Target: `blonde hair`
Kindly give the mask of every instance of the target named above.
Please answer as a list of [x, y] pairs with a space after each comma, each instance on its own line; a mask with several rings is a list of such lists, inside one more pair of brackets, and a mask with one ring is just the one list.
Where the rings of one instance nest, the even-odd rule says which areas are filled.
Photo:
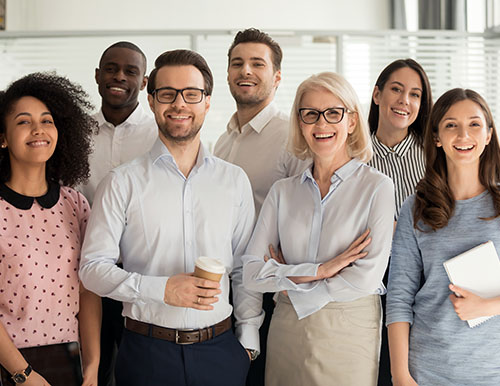
[[290, 116], [289, 145], [289, 149], [294, 155], [300, 159], [312, 158], [313, 155], [302, 133], [299, 122], [299, 110], [302, 97], [308, 91], [320, 89], [325, 89], [340, 99], [347, 109], [351, 112], [357, 113], [358, 117], [357, 123], [352, 133], [347, 137], [347, 147], [349, 156], [357, 158], [363, 162], [368, 162], [372, 157], [373, 153], [369, 130], [363, 114], [359, 100], [356, 93], [348, 81], [340, 75], [332, 72], [323, 72], [311, 76], [302, 82], [298, 87]]

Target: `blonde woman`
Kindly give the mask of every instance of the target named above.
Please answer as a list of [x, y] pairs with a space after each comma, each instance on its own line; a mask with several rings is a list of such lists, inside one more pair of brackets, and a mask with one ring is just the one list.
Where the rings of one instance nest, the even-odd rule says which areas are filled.
[[[362, 114], [359, 101], [351, 85], [338, 74], [324, 72], [306, 79], [298, 88], [291, 114], [290, 144], [295, 155], [302, 159], [312, 157], [313, 165], [300, 175], [282, 180], [274, 184], [263, 205], [255, 230], [244, 257], [244, 284], [247, 288], [261, 292], [280, 292], [269, 333], [266, 368], [266, 385], [375, 385], [377, 380], [381, 322], [380, 295], [385, 293], [382, 278], [388, 262], [393, 227], [394, 189], [392, 180], [365, 164], [372, 156], [370, 136]], [[270, 244], [280, 245], [283, 256], [264, 257]]]

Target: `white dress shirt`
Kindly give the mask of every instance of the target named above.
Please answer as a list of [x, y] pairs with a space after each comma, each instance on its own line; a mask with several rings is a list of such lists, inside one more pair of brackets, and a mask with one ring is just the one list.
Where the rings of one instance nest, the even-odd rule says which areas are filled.
[[[186, 178], [178, 168], [174, 158], [159, 138], [148, 153], [115, 169], [106, 176], [98, 188], [82, 251], [80, 277], [85, 287], [99, 295], [109, 297], [124, 302], [123, 314], [130, 318], [160, 326], [179, 329], [198, 329], [216, 324], [231, 315], [232, 307], [229, 303], [229, 273], [232, 279], [236, 334], [244, 347], [259, 350], [258, 330], [262, 321], [261, 294], [247, 290], [242, 285], [242, 263], [241, 258], [252, 232], [254, 221], [254, 205], [248, 178], [241, 169], [209, 154], [201, 144], [195, 167]], [[165, 284], [170, 276], [193, 271], [196, 258], [202, 255], [219, 259], [225, 266], [227, 271], [221, 280], [222, 293], [211, 312], [167, 305], [164, 301]], [[115, 265], [121, 254], [124, 269]]]
[[99, 124], [99, 133], [93, 137], [93, 153], [89, 156], [90, 178], [86, 184], [78, 187], [79, 191], [84, 195], [92, 206], [96, 189], [100, 181], [114, 168], [137, 157], [142, 155], [150, 150], [155, 141], [158, 136], [158, 127], [152, 114], [147, 114], [139, 103], [136, 108], [128, 118], [117, 127], [105, 120], [102, 110], [95, 114], [94, 118]]
[[227, 130], [217, 141], [214, 150], [216, 156], [241, 167], [247, 173], [252, 186], [257, 215], [259, 214], [262, 204], [269, 190], [275, 181], [301, 173], [310, 165], [311, 160], [301, 161], [286, 150], [289, 128], [288, 116], [279, 111], [275, 103], [271, 102], [250, 121], [242, 127], [240, 131], [236, 113], [232, 117], [227, 126]]
[[[279, 181], [273, 185], [264, 203], [252, 237], [243, 258], [244, 264], [243, 280], [246, 288], [262, 292], [275, 292], [286, 290], [299, 318], [303, 318], [319, 310], [328, 303], [334, 301], [352, 301], [371, 294], [382, 294], [386, 292], [382, 281], [388, 262], [393, 231], [394, 187], [390, 178], [354, 158], [336, 171], [332, 177], [329, 191], [322, 200], [320, 190], [309, 168], [303, 174]], [[366, 230], [370, 229], [371, 243], [365, 249], [369, 254], [328, 279], [297, 285], [288, 276], [316, 276], [319, 265], [344, 252], [354, 240]], [[263, 255], [268, 255], [269, 244], [280, 245], [287, 264], [280, 264], [273, 260], [264, 263]]]

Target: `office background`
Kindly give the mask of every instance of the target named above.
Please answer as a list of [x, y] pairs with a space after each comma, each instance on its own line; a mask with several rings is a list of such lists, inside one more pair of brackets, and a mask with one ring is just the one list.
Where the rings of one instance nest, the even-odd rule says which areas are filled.
[[[296, 88], [300, 82], [311, 74], [323, 71], [335, 71], [344, 75], [355, 87], [367, 113], [374, 82], [380, 71], [393, 59], [411, 57], [420, 62], [428, 74], [432, 85], [434, 100], [451, 87], [470, 87], [485, 96], [498, 120], [500, 112], [499, 72], [500, 63], [500, 0], [310, 0], [306, 1], [262, 0], [193, 0], [189, 1], [129, 0], [0, 0], [0, 44], [0, 90], [21, 76], [34, 71], [55, 71], [81, 84], [91, 97], [96, 107], [101, 104], [94, 78], [94, 70], [104, 49], [118, 40], [131, 40], [144, 50], [148, 59], [148, 73], [159, 54], [169, 49], [182, 48], [195, 49], [206, 58], [213, 71], [215, 84], [211, 108], [202, 131], [202, 139], [211, 149], [236, 107], [226, 83], [227, 52], [235, 33], [240, 29], [255, 27], [270, 33], [280, 44], [283, 50], [282, 81], [275, 100], [283, 111], [289, 113]], [[139, 99], [145, 104], [147, 95], [144, 91]]]

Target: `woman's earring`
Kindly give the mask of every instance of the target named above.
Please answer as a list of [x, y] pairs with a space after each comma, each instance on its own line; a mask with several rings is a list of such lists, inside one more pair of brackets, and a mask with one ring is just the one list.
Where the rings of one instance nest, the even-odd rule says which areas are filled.
[[7, 146], [4, 142], [1, 146], [1, 148], [6, 148]]

